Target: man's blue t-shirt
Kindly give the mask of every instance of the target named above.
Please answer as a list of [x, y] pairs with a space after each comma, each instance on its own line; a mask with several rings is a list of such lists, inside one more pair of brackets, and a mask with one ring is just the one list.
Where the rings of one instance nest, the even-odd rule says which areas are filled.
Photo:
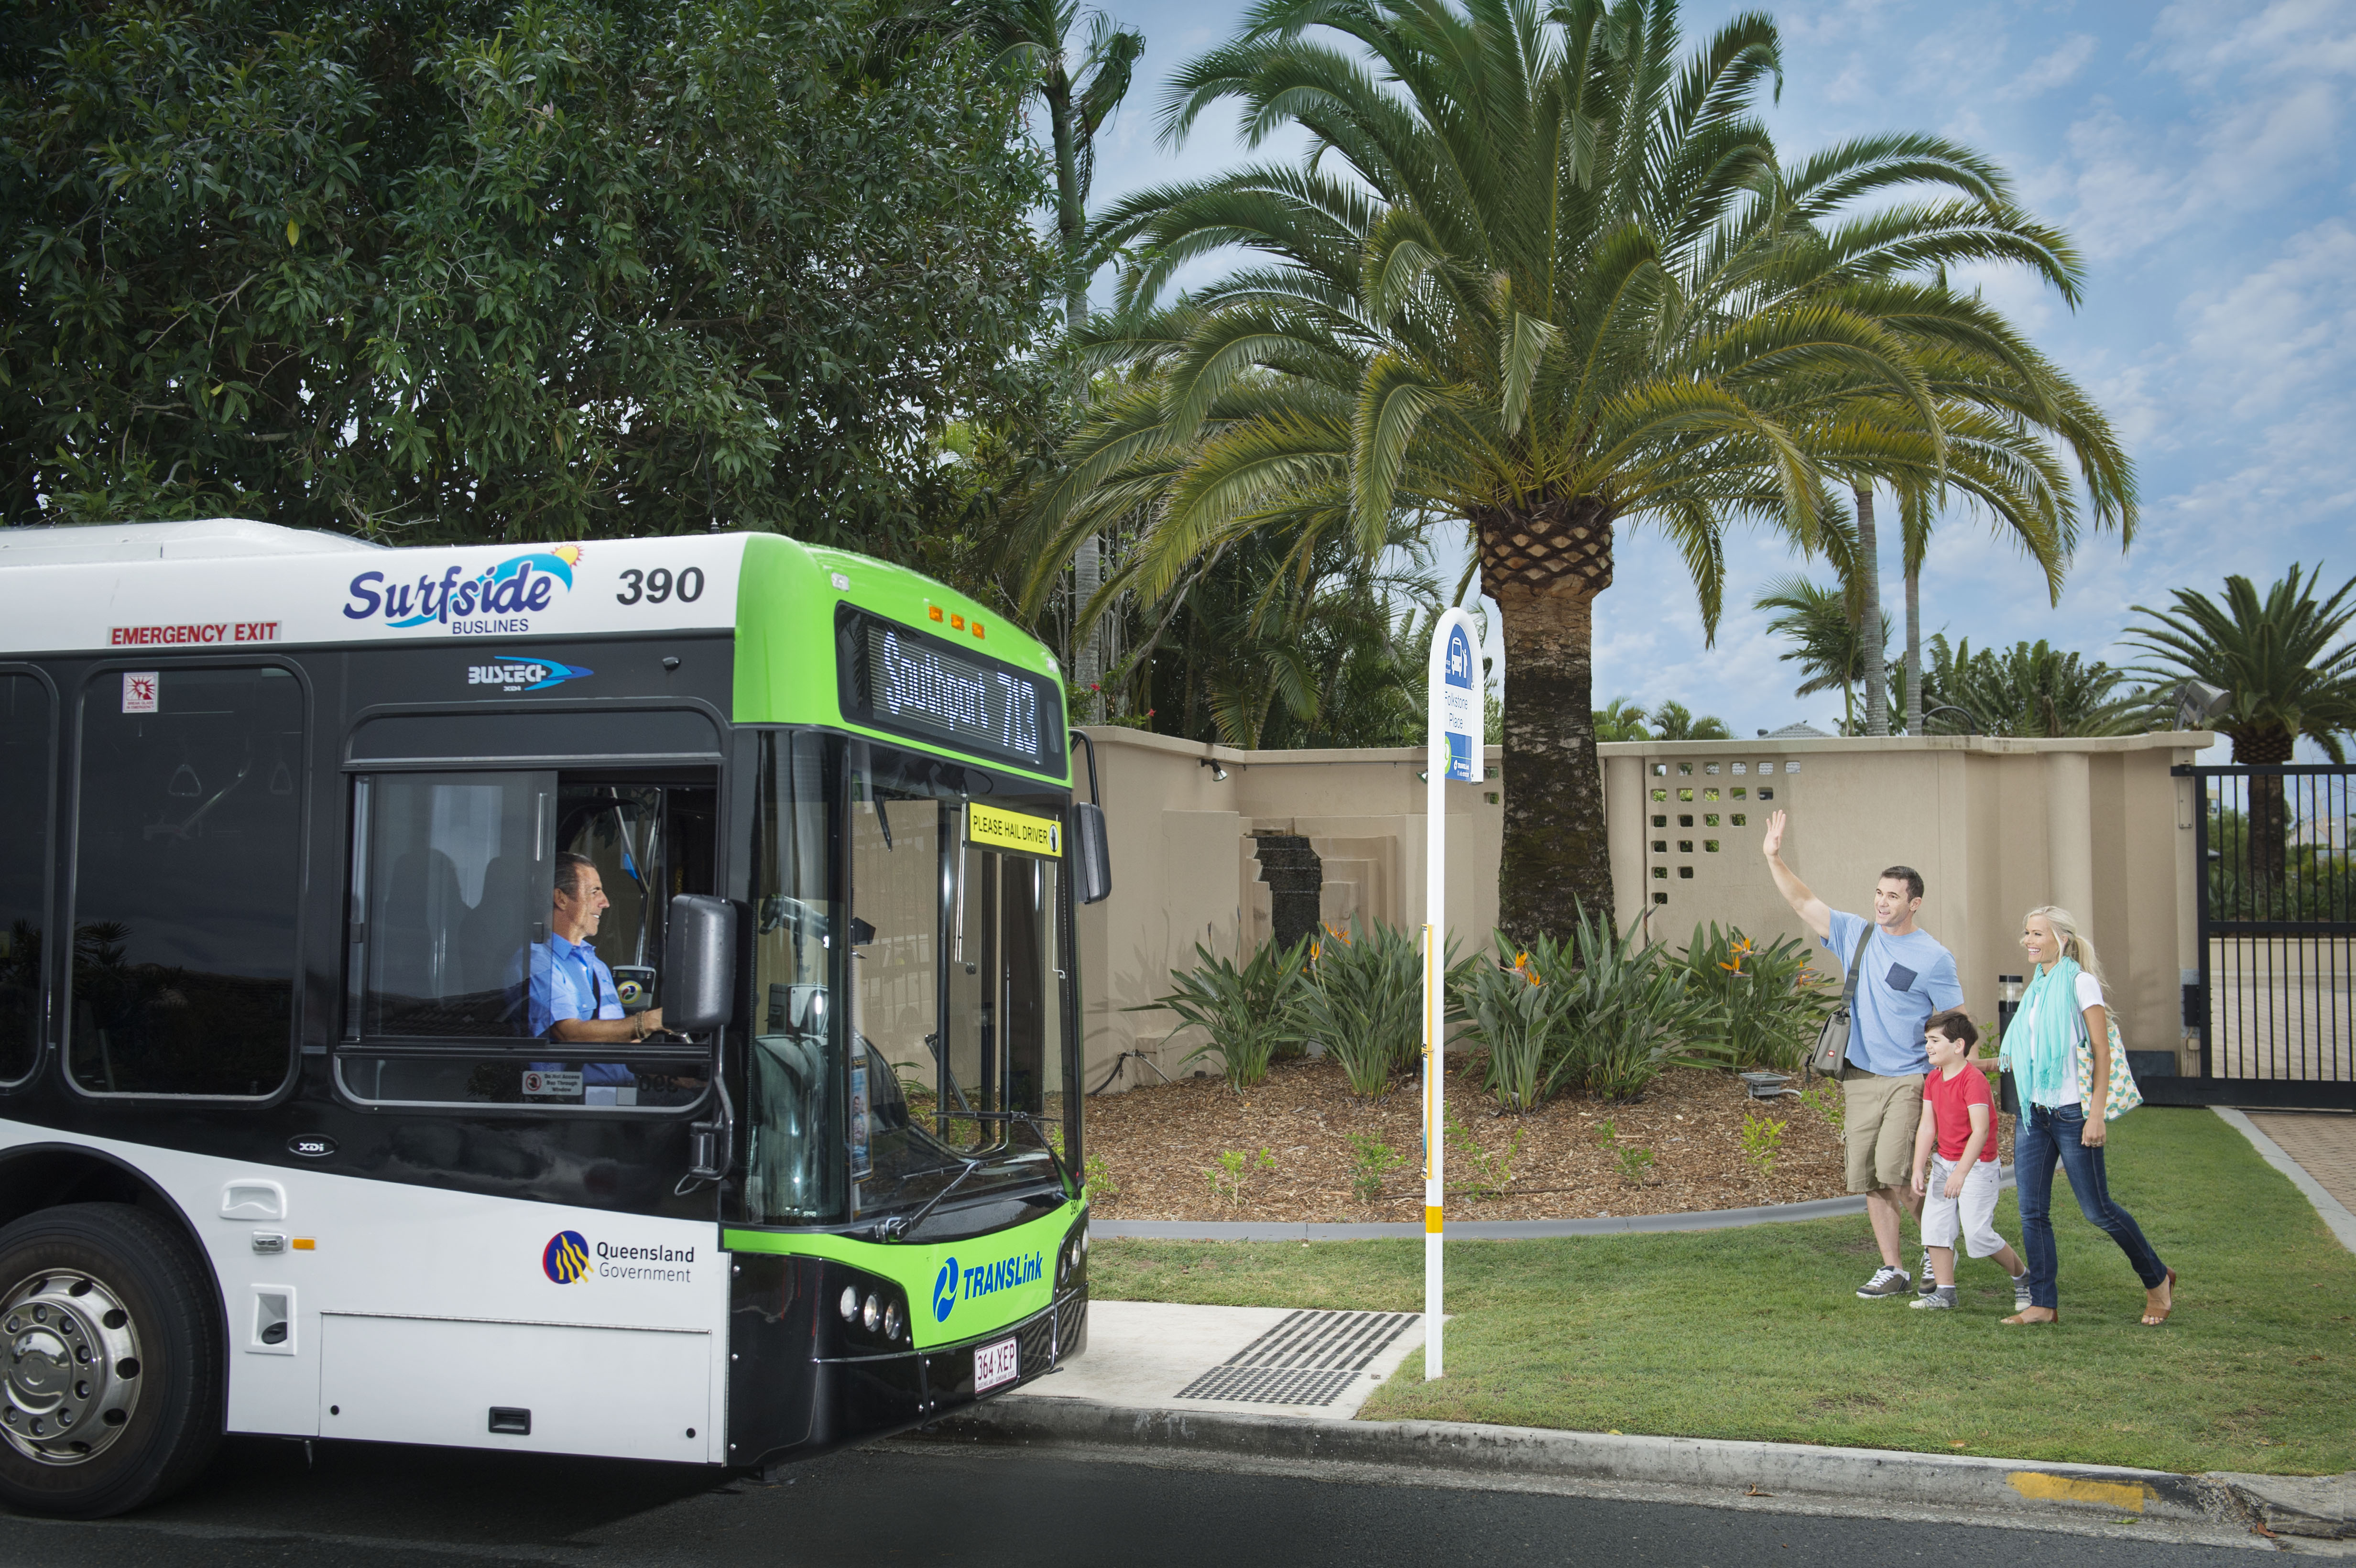
[[[1887, 1077], [1926, 1072], [1929, 1069], [1923, 1027], [1935, 1013], [1962, 1006], [1964, 999], [1953, 955], [1922, 929], [1896, 937], [1877, 928], [1867, 947], [1853, 1016], [1847, 1061], [1868, 1072]], [[1862, 932], [1872, 923], [1859, 916], [1837, 911], [1830, 913], [1830, 936], [1823, 943], [1841, 965], [1843, 979]]]

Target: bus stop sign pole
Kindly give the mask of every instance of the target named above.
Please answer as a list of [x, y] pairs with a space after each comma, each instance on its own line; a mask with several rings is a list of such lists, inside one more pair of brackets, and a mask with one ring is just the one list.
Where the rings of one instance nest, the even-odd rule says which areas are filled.
[[1462, 607], [1443, 611], [1434, 625], [1429, 656], [1428, 702], [1426, 919], [1423, 933], [1423, 1140], [1425, 1161], [1425, 1374], [1428, 1381], [1442, 1377], [1444, 1024], [1446, 932], [1446, 782], [1479, 783], [1483, 752], [1483, 692], [1473, 618]]

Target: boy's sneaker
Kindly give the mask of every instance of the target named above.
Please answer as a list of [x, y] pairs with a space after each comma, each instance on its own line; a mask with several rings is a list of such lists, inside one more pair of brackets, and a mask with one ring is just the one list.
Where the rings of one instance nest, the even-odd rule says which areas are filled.
[[1861, 1299], [1875, 1299], [1896, 1296], [1908, 1293], [1912, 1282], [1909, 1275], [1903, 1270], [1885, 1265], [1878, 1270], [1867, 1284], [1858, 1288], [1856, 1295]]
[[1912, 1308], [1940, 1310], [1954, 1309], [1957, 1306], [1955, 1286], [1939, 1287], [1935, 1286], [1931, 1292], [1918, 1296], [1910, 1305]]
[[1916, 1289], [1919, 1296], [1930, 1296], [1937, 1287], [1929, 1247], [1925, 1246], [1922, 1251], [1919, 1273], [1916, 1283]]
[[2012, 1282], [2016, 1312], [2025, 1311], [2034, 1305], [2029, 1285], [2028, 1274], [2024, 1271], [2022, 1275], [2014, 1278]]

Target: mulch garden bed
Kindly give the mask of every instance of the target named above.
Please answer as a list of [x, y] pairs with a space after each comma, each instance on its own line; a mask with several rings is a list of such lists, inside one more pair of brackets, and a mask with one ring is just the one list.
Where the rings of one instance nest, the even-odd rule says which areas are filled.
[[[1098, 1211], [1105, 1220], [1354, 1222], [1417, 1220], [1422, 1201], [1418, 1083], [1398, 1079], [1388, 1095], [1371, 1103], [1353, 1096], [1339, 1066], [1321, 1060], [1279, 1062], [1261, 1084], [1239, 1094], [1218, 1077], [1188, 1078], [1089, 1100], [1087, 1151], [1110, 1173], [1112, 1190], [1098, 1192]], [[1447, 1107], [1493, 1160], [1501, 1160], [1519, 1133], [1519, 1153], [1491, 1170], [1497, 1193], [1473, 1192], [1474, 1164], [1451, 1136], [1445, 1167], [1450, 1216], [1460, 1221], [1612, 1217], [1782, 1204], [1843, 1195], [1844, 1169], [1840, 1134], [1818, 1110], [1789, 1095], [1767, 1103], [1749, 1100], [1739, 1079], [1724, 1073], [1674, 1068], [1630, 1104], [1558, 1097], [1525, 1116], [1503, 1116], [1471, 1078], [1451, 1073]], [[1353, 1193], [1353, 1134], [1383, 1142], [1406, 1157], [1370, 1202]], [[1745, 1115], [1780, 1119], [1786, 1126], [1772, 1166], [1763, 1174], [1743, 1153]], [[1240, 1203], [1214, 1191], [1210, 1177], [1225, 1150], [1248, 1156]], [[1635, 1149], [1651, 1152], [1649, 1164], [1622, 1157]], [[1275, 1162], [1269, 1169], [1258, 1159], [1264, 1147]]]

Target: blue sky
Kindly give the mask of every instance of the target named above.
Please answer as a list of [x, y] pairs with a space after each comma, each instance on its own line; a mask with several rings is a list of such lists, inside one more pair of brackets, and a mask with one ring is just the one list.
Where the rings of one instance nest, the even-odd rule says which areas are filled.
[[[1783, 31], [1786, 79], [1770, 123], [1787, 157], [1877, 130], [1925, 129], [1963, 139], [2000, 160], [2031, 210], [2072, 233], [2088, 263], [2087, 296], [2076, 312], [2019, 276], [1992, 273], [1976, 282], [2103, 400], [2139, 467], [2144, 511], [2136, 542], [2123, 554], [2115, 536], [2087, 536], [2057, 608], [2017, 551], [1961, 507], [1941, 520], [1923, 574], [1923, 628], [1981, 644], [2038, 637], [2123, 662], [2114, 642], [2136, 603], [2163, 604], [2174, 586], [2216, 591], [2229, 571], [2271, 582], [2295, 560], [2323, 563], [2333, 586], [2356, 571], [2348, 539], [2356, 507], [2356, 224], [2349, 105], [2356, 100], [2356, 5], [2332, 0], [2154, 5], [1987, 0], [1807, 0], [1765, 6]], [[1596, 699], [1676, 699], [1726, 719], [1740, 735], [1804, 719], [1829, 728], [1839, 698], [1794, 699], [1795, 677], [1749, 602], [1767, 580], [1805, 567], [1775, 538], [1751, 533], [1730, 542], [1728, 610], [1715, 648], [1707, 647], [1687, 579], [1666, 545], [1642, 530], [1621, 537], [1615, 586], [1597, 602]], [[1137, 87], [1099, 147], [1094, 201], [1290, 149], [1248, 150], [1207, 116], [1182, 148], [1159, 145], [1161, 91], [1174, 67], [1229, 34], [1245, 8], [1240, 0], [1118, 0], [1107, 9], [1148, 37]], [[1745, 5], [1688, 0], [1686, 29], [1697, 37]], [[1901, 612], [1895, 542], [1887, 542], [1882, 565], [1886, 608]]]

